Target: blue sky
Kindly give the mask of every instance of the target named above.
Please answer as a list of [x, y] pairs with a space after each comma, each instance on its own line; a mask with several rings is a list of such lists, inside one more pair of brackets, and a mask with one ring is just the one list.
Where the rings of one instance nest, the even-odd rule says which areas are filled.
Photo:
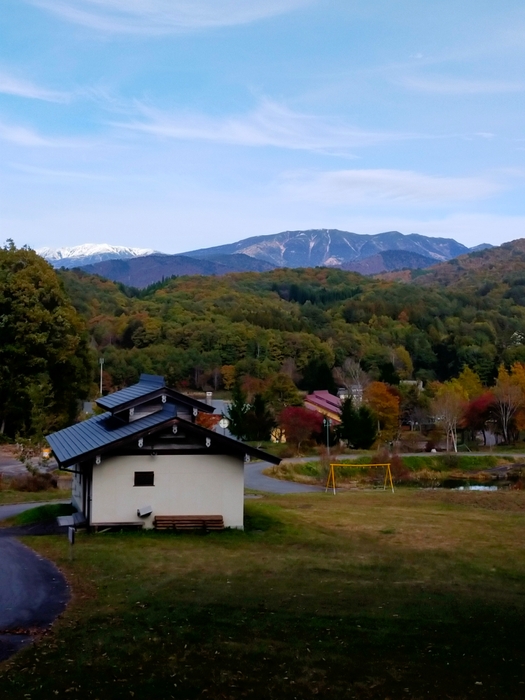
[[12, 237], [18, 245], [60, 247], [96, 241], [178, 252], [291, 229], [332, 228], [367, 233], [395, 230], [456, 238], [467, 245], [525, 237], [525, 6], [522, 1], [454, 0], [174, 0], [3, 0], [0, 36], [0, 241]]

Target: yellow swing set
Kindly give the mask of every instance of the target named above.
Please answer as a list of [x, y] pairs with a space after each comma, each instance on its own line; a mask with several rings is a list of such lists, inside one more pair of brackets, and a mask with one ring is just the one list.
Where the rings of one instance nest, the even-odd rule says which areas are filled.
[[325, 490], [325, 494], [332, 485], [333, 494], [336, 495], [336, 486], [335, 467], [345, 467], [352, 466], [362, 468], [381, 467], [385, 467], [384, 491], [385, 491], [389, 482], [392, 493], [394, 493], [394, 488], [391, 470], [391, 463], [369, 464], [363, 464], [348, 462], [346, 463], [331, 463]]

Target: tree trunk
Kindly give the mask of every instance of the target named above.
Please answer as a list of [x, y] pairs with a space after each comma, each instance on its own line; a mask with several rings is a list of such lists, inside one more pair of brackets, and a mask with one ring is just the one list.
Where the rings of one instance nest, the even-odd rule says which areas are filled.
[[5, 430], [5, 417], [3, 417], [0, 426], [0, 434], [4, 434]]

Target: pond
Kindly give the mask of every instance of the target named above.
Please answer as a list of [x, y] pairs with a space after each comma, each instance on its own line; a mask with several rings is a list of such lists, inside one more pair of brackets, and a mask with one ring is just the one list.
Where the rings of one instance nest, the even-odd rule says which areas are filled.
[[437, 484], [433, 484], [432, 488], [440, 488], [456, 490], [471, 491], [489, 491], [508, 490], [512, 489], [521, 490], [525, 488], [525, 480], [520, 478], [516, 479], [494, 479], [490, 481], [485, 480], [453, 478], [448, 478]]

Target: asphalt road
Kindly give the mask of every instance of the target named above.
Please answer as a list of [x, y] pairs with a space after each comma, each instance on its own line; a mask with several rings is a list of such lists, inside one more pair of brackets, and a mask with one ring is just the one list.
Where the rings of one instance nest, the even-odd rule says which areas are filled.
[[[65, 608], [69, 598], [69, 589], [63, 576], [53, 564], [37, 554], [4, 531], [0, 530], [0, 661], [6, 659], [31, 640], [35, 634], [48, 627]], [[32, 504], [0, 506], [0, 520], [1, 520], [38, 505]]]
[[272, 465], [267, 462], [250, 462], [245, 465], [244, 473], [245, 477], [245, 488], [277, 494], [287, 494], [312, 492], [324, 490], [322, 487], [314, 486], [275, 479], [264, 475], [262, 472]]

